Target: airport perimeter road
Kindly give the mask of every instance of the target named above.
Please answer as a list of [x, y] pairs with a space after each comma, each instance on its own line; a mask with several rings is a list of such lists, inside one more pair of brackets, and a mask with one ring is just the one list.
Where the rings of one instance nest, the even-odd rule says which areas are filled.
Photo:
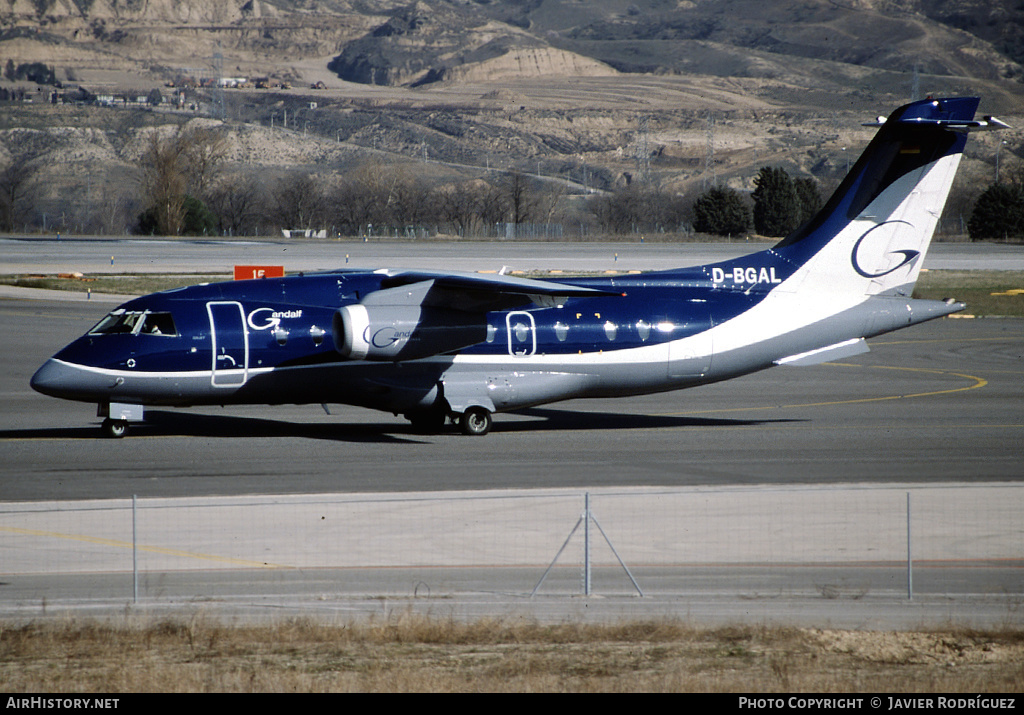
[[64, 402], [34, 393], [27, 384], [32, 373], [46, 358], [97, 321], [110, 307], [88, 302], [0, 300], [0, 329], [5, 337], [5, 369], [0, 376], [0, 501], [11, 501], [207, 495], [384, 492], [504, 488], [892, 482], [1019, 481], [1024, 477], [1020, 445], [1024, 443], [1024, 321], [1005, 319], [945, 319], [871, 340], [872, 352], [840, 363], [802, 368], [783, 368], [688, 391], [614, 400], [571, 401], [496, 417], [492, 434], [474, 439], [452, 432], [431, 436], [416, 434], [402, 418], [366, 410], [332, 406], [329, 416], [318, 406], [149, 410], [150, 421], [122, 440], [101, 440], [94, 405]]

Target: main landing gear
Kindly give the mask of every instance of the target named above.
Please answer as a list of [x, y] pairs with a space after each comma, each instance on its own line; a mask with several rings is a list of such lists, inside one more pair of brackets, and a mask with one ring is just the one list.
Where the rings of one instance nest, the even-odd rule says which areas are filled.
[[459, 426], [463, 434], [470, 436], [484, 436], [490, 431], [493, 421], [491, 412], [482, 407], [474, 406], [466, 409], [459, 419]]
[[469, 436], [483, 436], [489, 433], [493, 425], [492, 413], [485, 408], [477, 406], [467, 408], [463, 413], [449, 413], [442, 410], [436, 409], [404, 414], [415, 430], [425, 434], [435, 434], [442, 431], [449, 416], [459, 428], [462, 433]]

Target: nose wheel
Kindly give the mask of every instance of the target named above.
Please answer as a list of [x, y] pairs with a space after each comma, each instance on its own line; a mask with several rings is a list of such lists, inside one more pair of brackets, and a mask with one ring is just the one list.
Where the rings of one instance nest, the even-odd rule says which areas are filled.
[[105, 437], [110, 438], [119, 439], [124, 437], [128, 430], [128, 420], [107, 418], [102, 422], [101, 429]]
[[102, 423], [101, 430], [104, 437], [116, 439], [122, 438], [127, 434], [129, 422], [140, 422], [144, 420], [144, 407], [140, 405], [117, 403], [112, 402], [108, 404], [100, 403], [98, 407], [98, 415], [105, 418]]
[[490, 430], [493, 423], [491, 412], [482, 407], [469, 407], [462, 415], [459, 421], [460, 428], [463, 434], [470, 436], [485, 436]]

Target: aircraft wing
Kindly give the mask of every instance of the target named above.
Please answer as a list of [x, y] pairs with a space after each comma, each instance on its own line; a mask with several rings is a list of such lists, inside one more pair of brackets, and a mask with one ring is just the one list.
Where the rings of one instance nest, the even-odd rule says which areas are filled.
[[[563, 304], [568, 297], [622, 296], [622, 291], [609, 291], [569, 285], [563, 283], [495, 274], [480, 274], [456, 272], [408, 271], [384, 271], [387, 276], [382, 283], [380, 293], [388, 293], [388, 302], [394, 305], [396, 294], [408, 292], [408, 302], [418, 301], [425, 306], [449, 308], [466, 311], [485, 311], [506, 309], [532, 302], [539, 307], [550, 307]], [[374, 302], [374, 293], [362, 302]]]

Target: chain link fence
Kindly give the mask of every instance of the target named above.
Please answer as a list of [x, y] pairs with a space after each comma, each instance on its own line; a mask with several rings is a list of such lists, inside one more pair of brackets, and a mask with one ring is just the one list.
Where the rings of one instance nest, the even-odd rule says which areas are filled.
[[[1024, 562], [1024, 485], [990, 484], [941, 486], [763, 487], [597, 490], [590, 492], [551, 490], [399, 494], [339, 494], [15, 503], [0, 504], [0, 575], [122, 575], [111, 597], [140, 600], [162, 597], [153, 585], [177, 574], [237, 574], [236, 587], [282, 573], [292, 582], [321, 581], [324, 571], [378, 572], [446, 570], [449, 590], [461, 589], [459, 574], [472, 574], [473, 587], [550, 595], [588, 593], [601, 588], [641, 595], [652, 578], [666, 589], [664, 574], [727, 569], [742, 575], [742, 589], [767, 588], [766, 568], [789, 573], [808, 567], [827, 570], [837, 578], [869, 569], [885, 574], [882, 584], [902, 597], [912, 597], [914, 568], [1010, 569], [1017, 584]], [[667, 583], [683, 592], [694, 585], [690, 576]], [[45, 598], [45, 578], [32, 598]], [[596, 587], [591, 573], [604, 574]]]

